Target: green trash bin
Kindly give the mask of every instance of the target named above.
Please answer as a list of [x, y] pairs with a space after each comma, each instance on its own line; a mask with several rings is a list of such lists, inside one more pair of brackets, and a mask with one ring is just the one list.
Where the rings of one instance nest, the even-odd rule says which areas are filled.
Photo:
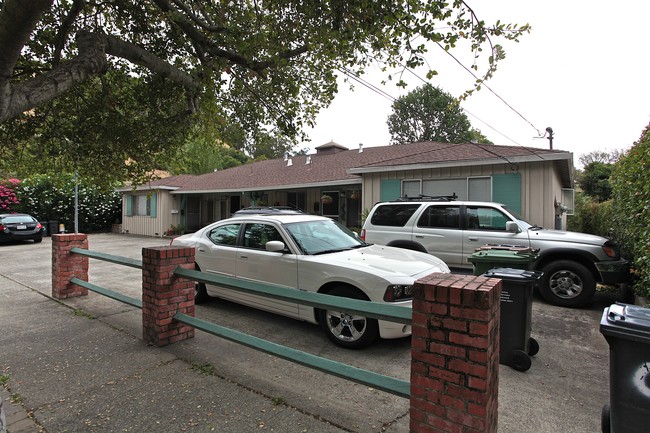
[[542, 272], [510, 268], [493, 268], [482, 275], [488, 278], [498, 278], [502, 280], [502, 287], [500, 303], [500, 364], [507, 365], [518, 371], [527, 371], [532, 365], [531, 357], [537, 354], [539, 350], [539, 343], [531, 337], [532, 317], [533, 287], [543, 274]]
[[600, 324], [600, 330], [609, 344], [610, 362], [610, 403], [603, 407], [601, 423], [603, 433], [644, 433], [649, 431], [650, 419], [650, 309], [639, 306], [620, 303], [616, 303], [604, 309]]
[[467, 260], [473, 264], [473, 275], [479, 276], [494, 268], [509, 268], [529, 270], [532, 264], [538, 257], [538, 249], [534, 249], [522, 246], [506, 245], [486, 245], [477, 249]]

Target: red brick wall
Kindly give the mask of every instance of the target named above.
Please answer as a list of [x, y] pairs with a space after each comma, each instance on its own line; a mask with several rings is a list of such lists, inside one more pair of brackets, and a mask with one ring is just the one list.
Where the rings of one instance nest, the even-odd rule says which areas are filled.
[[88, 240], [86, 234], [54, 234], [52, 237], [52, 296], [57, 299], [62, 299], [79, 296], [85, 296], [89, 293], [87, 289], [70, 283], [70, 280], [74, 277], [84, 281], [88, 281], [88, 271], [89, 257], [74, 254], [69, 251], [73, 248], [77, 248], [88, 249]]
[[178, 266], [194, 270], [194, 248], [188, 247], [164, 247], [143, 248], [142, 288], [143, 339], [157, 346], [164, 346], [175, 342], [194, 337], [194, 328], [173, 320], [173, 316], [178, 312], [193, 316], [195, 315], [194, 299], [194, 281], [174, 276], [173, 271]]
[[433, 274], [415, 284], [413, 299], [410, 432], [449, 432], [460, 433], [497, 432], [498, 407], [499, 341], [499, 317], [501, 282], [497, 279], [451, 274]]

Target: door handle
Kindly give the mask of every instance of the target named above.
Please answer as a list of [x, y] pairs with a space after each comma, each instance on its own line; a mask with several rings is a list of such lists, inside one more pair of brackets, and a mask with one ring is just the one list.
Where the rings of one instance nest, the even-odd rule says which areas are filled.
[[471, 241], [477, 241], [480, 239], [477, 237], [468, 237], [468, 240]]
[[247, 255], [243, 254], [241, 254], [240, 257], [242, 259], [247, 259], [248, 257]]
[[424, 238], [424, 235], [415, 235], [416, 238], [420, 239]]
[[202, 252], [202, 253], [206, 251], [204, 248], [200, 247], [198, 248], [197, 249], [198, 252]]

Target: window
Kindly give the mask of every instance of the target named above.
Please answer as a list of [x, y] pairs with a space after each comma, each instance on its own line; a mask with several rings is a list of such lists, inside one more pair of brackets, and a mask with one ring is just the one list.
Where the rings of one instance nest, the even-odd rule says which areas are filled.
[[402, 197], [419, 197], [421, 193], [421, 186], [420, 188], [421, 180], [404, 180], [402, 183]]
[[387, 204], [378, 207], [373, 214], [371, 220], [371, 225], [403, 227], [415, 212], [421, 205], [419, 204]]
[[460, 215], [459, 206], [429, 206], [421, 216], [418, 222], [418, 227], [429, 228], [440, 228], [459, 229]]
[[493, 230], [506, 231], [506, 222], [511, 221], [508, 217], [497, 209], [481, 207], [467, 207], [466, 212], [467, 219], [466, 226], [468, 230]]
[[322, 215], [330, 217], [334, 219], [338, 219], [339, 215], [339, 191], [324, 191], [322, 195], [331, 197], [332, 201], [322, 201]]
[[237, 242], [237, 239], [240, 227], [240, 224], [227, 224], [229, 225], [220, 226], [213, 229], [209, 232], [208, 236], [212, 242], [217, 245], [236, 246]]
[[467, 178], [462, 179], [453, 179], [431, 180], [422, 181], [422, 194], [426, 196], [449, 196], [455, 193], [458, 197], [458, 200], [467, 200]]
[[146, 194], [130, 195], [126, 197], [126, 210], [127, 216], [147, 216], [156, 217], [156, 200], [157, 196], [156, 192], [151, 194]]
[[267, 242], [272, 241], [284, 241], [281, 235], [275, 227], [271, 225], [259, 223], [251, 223], [246, 225], [244, 233], [244, 247], [264, 250]]

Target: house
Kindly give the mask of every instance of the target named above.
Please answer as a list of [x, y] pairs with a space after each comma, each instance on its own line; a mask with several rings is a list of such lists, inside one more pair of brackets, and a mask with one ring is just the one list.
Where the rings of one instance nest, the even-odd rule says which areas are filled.
[[331, 141], [316, 148], [315, 154], [261, 161], [202, 175], [184, 175], [155, 180], [135, 188], [123, 188], [122, 232], [151, 236], [163, 236], [172, 226], [190, 232], [214, 221], [228, 217], [236, 210], [253, 205], [292, 205], [311, 213], [329, 216], [352, 228], [361, 226], [364, 213], [376, 202], [406, 196], [455, 194], [462, 200], [496, 201], [506, 204], [532, 223], [551, 228], [563, 228], [566, 224], [566, 213], [573, 208], [573, 154], [565, 151], [534, 148], [466, 143], [461, 144], [426, 142], [401, 145], [350, 149]]

